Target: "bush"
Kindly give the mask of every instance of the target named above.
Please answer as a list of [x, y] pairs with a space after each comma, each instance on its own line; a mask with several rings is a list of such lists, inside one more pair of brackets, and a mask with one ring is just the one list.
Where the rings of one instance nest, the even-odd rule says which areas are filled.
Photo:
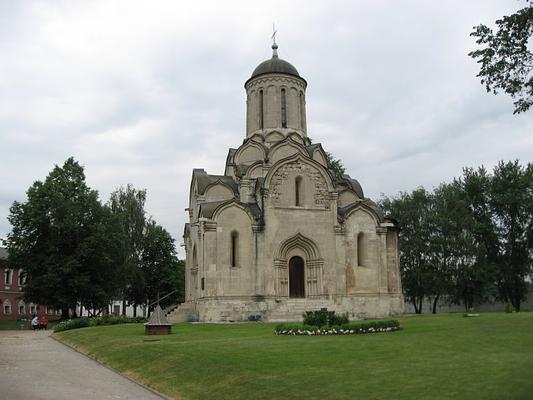
[[89, 318], [77, 318], [79, 319], [75, 319], [59, 322], [54, 328], [54, 332], [58, 332], [90, 326], [90, 323]]
[[198, 320], [198, 318], [196, 314], [192, 313], [188, 313], [185, 318], [185, 322], [190, 322], [188, 323], [197, 322]]
[[326, 309], [315, 311], [308, 311], [303, 314], [304, 320], [304, 324], [319, 327], [323, 327], [327, 326], [330, 327], [343, 324], [349, 323], [349, 319], [347, 314], [336, 315], [335, 311], [329, 311]]
[[89, 318], [85, 317], [59, 322], [54, 328], [54, 332], [58, 332], [92, 326], [109, 325], [121, 324], [128, 323], [139, 323], [146, 322], [146, 319], [143, 317], [131, 317], [125, 316], [105, 315], [107, 316]]

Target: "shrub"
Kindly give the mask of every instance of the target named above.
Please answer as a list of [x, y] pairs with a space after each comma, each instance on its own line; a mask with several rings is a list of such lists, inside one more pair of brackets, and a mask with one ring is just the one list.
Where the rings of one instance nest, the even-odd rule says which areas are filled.
[[198, 320], [197, 315], [193, 313], [188, 313], [185, 318], [185, 322], [189, 322], [189, 323], [193, 322], [197, 322]]
[[510, 304], [508, 302], [505, 306], [505, 312], [508, 313], [512, 313], [513, 310]]
[[54, 332], [58, 332], [92, 326], [109, 325], [128, 323], [137, 323], [146, 322], [146, 318], [142, 317], [114, 316], [116, 315], [105, 315], [107, 316], [89, 318], [85, 317], [59, 322], [54, 328]]
[[89, 318], [77, 318], [79, 319], [75, 319], [59, 322], [54, 328], [54, 332], [58, 332], [90, 326], [90, 323]]
[[326, 309], [316, 311], [308, 311], [303, 314], [304, 320], [304, 324], [319, 327], [332, 326], [344, 324], [349, 322], [348, 314], [336, 315], [335, 311], [329, 311]]

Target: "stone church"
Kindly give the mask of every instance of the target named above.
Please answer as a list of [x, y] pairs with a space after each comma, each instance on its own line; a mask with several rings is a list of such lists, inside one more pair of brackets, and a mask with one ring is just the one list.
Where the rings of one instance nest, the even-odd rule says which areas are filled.
[[373, 200], [365, 197], [360, 183], [346, 174], [338, 178], [328, 166], [326, 153], [320, 143], [313, 143], [307, 135], [306, 98], [307, 83], [294, 66], [278, 57], [274, 42], [272, 58], [259, 64], [245, 84], [247, 99], [246, 136], [239, 148], [229, 148], [223, 175], [212, 175], [201, 169], [194, 169], [190, 186], [189, 219], [184, 231], [184, 243], [186, 251], [186, 302], [179, 309], [195, 313], [200, 321], [241, 321], [260, 317], [264, 321], [300, 321], [304, 311], [325, 308], [348, 314], [351, 319], [381, 317], [402, 313], [404, 305], [399, 272], [398, 225], [394, 220], [387, 218]]

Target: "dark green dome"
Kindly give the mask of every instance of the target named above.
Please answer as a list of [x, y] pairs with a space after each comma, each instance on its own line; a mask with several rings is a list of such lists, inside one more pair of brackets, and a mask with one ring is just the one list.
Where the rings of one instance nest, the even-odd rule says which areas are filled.
[[251, 79], [260, 75], [272, 73], [278, 73], [291, 75], [295, 76], [300, 77], [299, 73], [293, 65], [288, 62], [284, 60], [279, 58], [277, 54], [277, 50], [278, 46], [275, 44], [272, 46], [273, 50], [273, 54], [272, 58], [263, 62], [256, 67], [252, 74], [250, 79]]

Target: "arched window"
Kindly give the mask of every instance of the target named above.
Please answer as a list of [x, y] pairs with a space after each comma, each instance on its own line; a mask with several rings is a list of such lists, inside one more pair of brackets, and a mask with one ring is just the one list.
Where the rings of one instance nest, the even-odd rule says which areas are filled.
[[5, 285], [11, 285], [12, 283], [12, 279], [13, 271], [10, 269], [5, 269]]
[[235, 268], [238, 264], [238, 232], [234, 231], [231, 234], [231, 250], [230, 248], [231, 266]]
[[287, 126], [287, 119], [286, 100], [286, 91], [285, 89], [281, 89], [281, 124], [282, 128], [286, 128]]
[[299, 176], [295, 178], [295, 206], [301, 206], [302, 204], [302, 178], [303, 177]]
[[365, 266], [367, 263], [366, 257], [367, 259], [366, 239], [364, 233], [360, 232], [357, 237], [357, 251], [358, 265], [361, 266]]
[[31, 303], [30, 304], [30, 310], [29, 310], [31, 315], [33, 315], [37, 313], [37, 308], [35, 304]]
[[264, 127], [264, 95], [263, 90], [260, 90], [259, 93], [259, 107], [258, 105], [259, 125], [260, 129], [263, 129]]
[[25, 315], [25, 303], [23, 301], [19, 301], [18, 306], [18, 311], [19, 315]]
[[3, 308], [4, 314], [8, 315], [12, 313], [12, 308], [11, 304], [9, 300], [5, 300], [3, 303]]
[[300, 92], [299, 98], [300, 106], [300, 127], [301, 129], [305, 129], [305, 108], [303, 92]]
[[26, 283], [26, 276], [23, 270], [21, 269], [19, 269], [18, 274], [18, 285], [21, 286], [25, 285]]

